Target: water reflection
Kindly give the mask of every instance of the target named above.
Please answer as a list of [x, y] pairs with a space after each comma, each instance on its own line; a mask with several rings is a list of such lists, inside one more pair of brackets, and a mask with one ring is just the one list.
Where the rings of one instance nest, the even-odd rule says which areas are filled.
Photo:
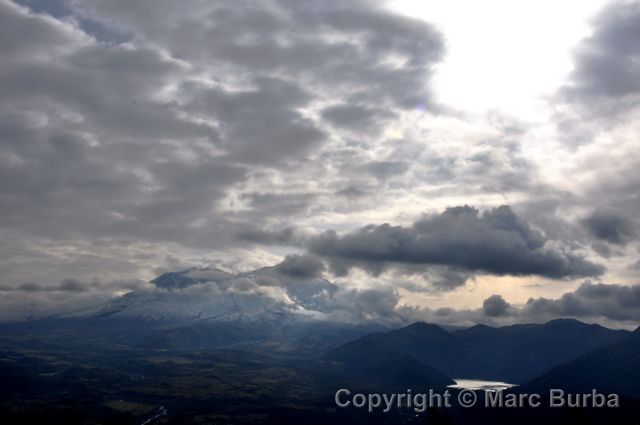
[[515, 386], [515, 384], [497, 381], [478, 380], [470, 379], [454, 379], [455, 383], [454, 385], [450, 385], [449, 388], [461, 389], [478, 390], [499, 391], [510, 388]]

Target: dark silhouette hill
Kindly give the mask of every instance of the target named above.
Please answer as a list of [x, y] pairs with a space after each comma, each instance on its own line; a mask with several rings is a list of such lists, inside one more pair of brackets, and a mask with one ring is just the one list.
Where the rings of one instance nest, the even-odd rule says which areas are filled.
[[632, 398], [640, 399], [640, 333], [637, 329], [630, 337], [618, 343], [591, 351], [571, 361], [553, 368], [542, 375], [523, 385], [519, 390], [526, 391], [545, 390], [549, 388], [563, 389], [567, 391], [582, 393], [589, 393], [594, 389], [600, 392], [609, 392]]
[[627, 338], [630, 333], [626, 331], [613, 330], [597, 325], [591, 325], [569, 319], [557, 319], [544, 324], [515, 325], [496, 328], [480, 325], [450, 333], [436, 325], [419, 322], [390, 332], [371, 334], [345, 344], [324, 354], [323, 358], [350, 363], [379, 352], [393, 352], [411, 357], [442, 372], [449, 377], [456, 378], [499, 380], [514, 383], [526, 382], [555, 366], [568, 362], [592, 350], [614, 344]]

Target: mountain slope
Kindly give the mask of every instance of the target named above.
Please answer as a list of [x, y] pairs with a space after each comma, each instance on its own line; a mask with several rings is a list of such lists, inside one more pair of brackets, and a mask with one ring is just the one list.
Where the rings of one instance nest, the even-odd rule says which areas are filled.
[[429, 365], [451, 376], [449, 373], [457, 362], [461, 360], [460, 353], [460, 347], [454, 336], [436, 325], [418, 322], [411, 325], [389, 332], [371, 334], [345, 344], [324, 354], [324, 359], [342, 362], [349, 364], [358, 362], [365, 358], [376, 356], [382, 357], [388, 353], [393, 353], [410, 357], [424, 364]]
[[553, 367], [573, 359], [591, 350], [618, 342], [626, 338], [630, 332], [612, 330], [596, 325], [588, 325], [575, 320], [556, 320], [545, 324], [518, 325], [496, 328], [480, 325], [465, 330], [449, 333], [435, 325], [418, 323], [390, 332], [372, 334], [348, 343], [326, 353], [322, 358], [340, 361], [351, 361], [380, 352], [390, 351], [411, 357], [433, 367], [454, 378], [501, 380], [513, 383], [526, 382]]
[[611, 392], [633, 398], [640, 399], [640, 332], [636, 331], [627, 339], [612, 345], [594, 350], [581, 356], [574, 360], [556, 367], [539, 377], [520, 387], [519, 390], [526, 391], [533, 391], [546, 390], [550, 388], [564, 389], [571, 392], [590, 393], [594, 388], [600, 392]]
[[612, 330], [598, 325], [590, 325], [571, 319], [557, 319], [541, 325], [536, 324], [516, 325], [497, 328], [485, 327], [475, 327], [453, 333], [463, 351], [469, 354], [457, 371], [462, 376], [471, 378], [502, 379], [514, 383], [526, 382], [554, 366], [571, 360], [588, 351], [615, 343], [627, 337], [629, 333], [625, 331]]
[[262, 322], [277, 323], [292, 323], [309, 322], [319, 316], [323, 316], [337, 289], [335, 285], [325, 279], [315, 278], [298, 278], [282, 274], [275, 267], [268, 267], [245, 273], [232, 274], [216, 269], [202, 269], [194, 268], [181, 271], [164, 273], [150, 282], [153, 286], [146, 290], [132, 291], [103, 305], [60, 316], [64, 318], [78, 318], [109, 317], [135, 319], [147, 321], [190, 322], [197, 321], [258, 323]]
[[21, 331], [40, 338], [59, 336], [66, 338], [97, 338], [110, 343], [152, 349], [196, 350], [201, 349], [236, 348], [281, 356], [314, 357], [345, 342], [383, 327], [376, 325], [352, 325], [328, 320], [337, 286], [322, 278], [284, 275], [277, 267], [267, 267], [249, 272], [234, 274], [211, 268], [195, 268], [165, 273], [151, 281], [148, 288], [132, 291], [101, 305], [70, 313], [0, 326], [0, 335], [4, 332], [11, 334]]
[[387, 391], [398, 390], [406, 391], [407, 388], [443, 388], [455, 382], [438, 370], [417, 360], [413, 357], [388, 350], [379, 350], [357, 358], [344, 359], [341, 361], [325, 359], [329, 361], [328, 365], [323, 366], [322, 373], [335, 383], [339, 383], [342, 387], [346, 388], [362, 390], [366, 389]]

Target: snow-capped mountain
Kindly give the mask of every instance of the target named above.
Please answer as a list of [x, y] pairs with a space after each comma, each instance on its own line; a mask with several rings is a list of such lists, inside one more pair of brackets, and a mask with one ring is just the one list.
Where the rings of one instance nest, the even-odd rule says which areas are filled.
[[82, 312], [82, 316], [126, 318], [132, 318], [153, 321], [166, 321], [177, 320], [186, 321], [201, 320], [213, 322], [302, 322], [322, 318], [338, 289], [336, 285], [324, 279], [312, 278], [295, 278], [282, 273], [272, 266], [246, 273], [232, 274], [216, 269], [202, 269], [194, 268], [176, 272], [166, 273], [152, 280], [153, 288], [148, 290], [130, 292], [100, 307]]

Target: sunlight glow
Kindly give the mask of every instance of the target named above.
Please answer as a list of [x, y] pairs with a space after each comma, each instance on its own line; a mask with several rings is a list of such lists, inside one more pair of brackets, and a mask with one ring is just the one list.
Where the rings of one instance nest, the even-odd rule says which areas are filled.
[[572, 50], [578, 41], [590, 34], [589, 20], [606, 2], [602, 0], [571, 1], [561, 2], [546, 0], [519, 2], [504, 0], [491, 0], [480, 2], [465, 0], [431, 1], [409, 0], [390, 0], [387, 5], [390, 9], [402, 14], [421, 19], [434, 24], [446, 38], [446, 52], [444, 61], [437, 69], [434, 84], [436, 93], [440, 101], [459, 110], [478, 113], [493, 110], [519, 115], [535, 111], [537, 101], [561, 85], [572, 68]]

